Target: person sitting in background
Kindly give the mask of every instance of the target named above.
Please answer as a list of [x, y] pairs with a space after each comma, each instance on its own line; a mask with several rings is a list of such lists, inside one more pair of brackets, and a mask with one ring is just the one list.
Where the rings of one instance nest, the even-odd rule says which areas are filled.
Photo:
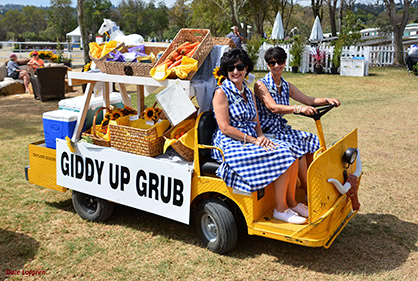
[[225, 36], [233, 41], [237, 48], [241, 48], [242, 46], [242, 42], [244, 41], [244, 37], [239, 33], [238, 28], [237, 26], [234, 26], [230, 29], [234, 30]]
[[[331, 104], [340, 105], [340, 100], [333, 98], [327, 98], [309, 97], [302, 93], [297, 87], [283, 79], [282, 74], [285, 66], [287, 55], [283, 48], [279, 47], [274, 47], [267, 50], [264, 57], [270, 71], [264, 78], [256, 82], [254, 88], [259, 116], [260, 124], [265, 134], [272, 134], [275, 138], [290, 144], [302, 152], [303, 157], [299, 160], [299, 178], [306, 193], [307, 188], [307, 168], [309, 164], [313, 159], [313, 153], [317, 151], [320, 145], [318, 137], [311, 133], [292, 129], [284, 117], [285, 114], [298, 113], [302, 113], [309, 115], [316, 113], [316, 109], [312, 106], [317, 106]], [[303, 104], [301, 105], [289, 105], [289, 97]]]
[[30, 79], [29, 74], [26, 70], [21, 70], [17, 62], [17, 58], [16, 54], [12, 53], [9, 57], [10, 59], [7, 64], [7, 73], [8, 77], [10, 77], [14, 79], [22, 79], [24, 82], [25, 89], [25, 93], [29, 93], [29, 83]]
[[295, 151], [284, 142], [278, 140], [265, 137], [259, 124], [254, 96], [250, 89], [246, 86], [245, 78], [253, 69], [253, 63], [244, 49], [240, 48], [234, 48], [222, 56], [218, 74], [225, 78], [221, 86], [215, 90], [213, 98], [213, 109], [218, 126], [213, 134], [212, 141], [213, 145], [221, 149], [224, 156], [216, 149], [212, 150], [211, 157], [221, 164], [215, 173], [224, 180], [227, 186], [247, 192], [253, 192], [263, 188], [273, 182], [276, 203], [273, 213], [273, 218], [295, 224], [304, 224], [308, 215], [308, 208], [301, 203], [297, 203], [295, 197], [298, 163], [298, 158], [303, 155]]
[[44, 67], [44, 62], [43, 60], [39, 58], [39, 55], [37, 51], [33, 51], [32, 53], [32, 57], [30, 61], [28, 62], [29, 70], [31, 74], [34, 74], [37, 68], [42, 67]]

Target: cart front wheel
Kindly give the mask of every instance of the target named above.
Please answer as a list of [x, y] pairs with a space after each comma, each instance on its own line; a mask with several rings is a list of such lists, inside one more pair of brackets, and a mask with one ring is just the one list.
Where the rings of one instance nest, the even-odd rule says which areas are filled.
[[227, 252], [233, 249], [237, 242], [237, 228], [234, 216], [225, 203], [218, 199], [206, 199], [199, 203], [195, 219], [195, 223], [197, 231], [204, 245], [211, 251], [222, 254]]
[[72, 197], [72, 201], [74, 208], [80, 217], [84, 219], [89, 221], [102, 222], [109, 218], [112, 214], [114, 210], [114, 204], [106, 200], [102, 199], [89, 195], [75, 191], [73, 191]]

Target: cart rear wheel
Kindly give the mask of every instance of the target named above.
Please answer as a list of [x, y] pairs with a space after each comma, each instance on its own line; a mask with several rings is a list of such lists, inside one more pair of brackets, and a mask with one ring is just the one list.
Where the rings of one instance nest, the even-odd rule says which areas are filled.
[[91, 221], [100, 222], [104, 221], [109, 218], [112, 214], [114, 210], [114, 204], [106, 200], [102, 199], [89, 195], [75, 191], [73, 191], [72, 200], [74, 208], [80, 217], [86, 220]]
[[218, 199], [206, 199], [199, 203], [197, 212], [195, 218], [195, 223], [197, 231], [204, 245], [211, 251], [222, 254], [231, 250], [236, 246], [237, 240], [237, 228], [234, 216], [230, 210], [224, 202]]

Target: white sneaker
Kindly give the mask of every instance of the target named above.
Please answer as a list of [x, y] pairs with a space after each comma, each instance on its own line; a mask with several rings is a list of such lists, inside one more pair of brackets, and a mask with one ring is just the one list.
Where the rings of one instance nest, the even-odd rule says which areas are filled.
[[301, 216], [307, 218], [309, 215], [308, 207], [302, 203], [299, 203], [294, 207], [290, 209], [297, 213]]
[[306, 219], [300, 216], [295, 212], [290, 209], [285, 210], [284, 212], [280, 212], [275, 209], [274, 210], [273, 217], [276, 219], [290, 223], [295, 224], [304, 224], [306, 221]]

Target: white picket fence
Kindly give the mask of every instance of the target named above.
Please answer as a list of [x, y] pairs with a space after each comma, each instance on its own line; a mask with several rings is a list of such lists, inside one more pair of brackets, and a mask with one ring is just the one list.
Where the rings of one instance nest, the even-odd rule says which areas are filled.
[[[376, 67], [393, 65], [395, 52], [393, 46], [351, 46], [347, 47], [343, 47], [341, 58], [364, 57], [366, 65], [369, 67]], [[313, 72], [313, 58], [311, 55], [311, 46], [307, 45], [303, 54], [302, 61], [299, 71], [303, 73]], [[326, 44], [320, 44], [318, 47], [326, 53], [325, 57], [323, 70], [326, 74], [331, 72], [333, 53], [334, 47]], [[265, 43], [260, 47], [258, 60], [255, 64], [255, 70], [264, 70], [268, 71], [267, 65], [264, 60], [264, 55], [266, 51], [275, 45]], [[292, 58], [289, 51], [290, 51], [291, 45], [278, 45], [286, 51], [287, 57], [285, 71], [291, 71], [290, 62]], [[408, 51], [404, 49], [405, 57]]]

